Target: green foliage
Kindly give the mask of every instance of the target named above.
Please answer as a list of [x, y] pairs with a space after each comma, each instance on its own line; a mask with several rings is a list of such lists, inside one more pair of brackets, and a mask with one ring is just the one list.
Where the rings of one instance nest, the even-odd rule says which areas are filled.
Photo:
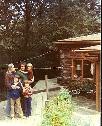
[[45, 108], [43, 117], [44, 117], [42, 124], [42, 126], [71, 126], [71, 118], [73, 110], [73, 108], [74, 108], [72, 103], [71, 96], [68, 91], [69, 90], [61, 89], [60, 94], [59, 92], [58, 96], [54, 97], [51, 99], [49, 101], [46, 105]]
[[91, 80], [86, 79], [86, 80], [83, 81], [82, 86], [82, 90], [86, 92], [90, 92], [88, 91], [93, 90], [95, 91], [96, 90], [95, 83]]
[[[11, 60], [14, 61], [23, 60], [28, 58], [31, 57], [37, 56], [48, 50], [50, 46], [53, 46], [53, 42], [58, 40], [67, 38], [72, 37], [100, 32], [100, 6], [97, 1], [93, 0], [42, 0], [44, 1], [38, 0], [18, 0], [20, 1], [14, 0], [1, 0], [0, 3], [0, 43], [3, 43], [4, 46], [7, 51], [7, 55], [11, 56]], [[58, 62], [54, 60], [53, 60], [48, 63], [53, 62]], [[47, 59], [44, 60], [47, 61]]]
[[70, 90], [70, 94], [74, 96], [75, 95], [83, 95], [88, 98], [89, 96], [89, 92], [91, 97], [92, 95], [92, 99], [93, 98], [95, 94], [96, 88], [95, 82], [93, 80], [85, 79], [83, 81], [81, 80], [70, 80], [70, 81], [68, 85], [67, 87], [66, 85], [66, 89]]

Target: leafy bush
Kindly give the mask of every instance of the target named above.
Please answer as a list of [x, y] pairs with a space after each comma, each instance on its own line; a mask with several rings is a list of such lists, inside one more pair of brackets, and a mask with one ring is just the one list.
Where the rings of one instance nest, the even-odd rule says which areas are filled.
[[95, 83], [91, 80], [87, 79], [83, 81], [82, 86], [82, 90], [86, 92], [89, 92], [91, 90], [96, 90]]
[[70, 82], [65, 88], [69, 90], [71, 95], [75, 96], [73, 95], [79, 95], [80, 93], [80, 95], [84, 94], [85, 96], [90, 93], [90, 94], [94, 95], [92, 94], [95, 94], [96, 87], [95, 86], [95, 82], [92, 80], [87, 79], [83, 79], [83, 81], [81, 80], [71, 80]]
[[73, 109], [74, 108], [72, 103], [71, 96], [68, 91], [69, 90], [63, 89], [61, 89], [61, 90], [58, 95], [59, 96], [54, 97], [48, 101], [48, 102], [45, 107], [44, 111], [43, 118], [42, 126], [72, 126], [71, 124], [71, 120]]

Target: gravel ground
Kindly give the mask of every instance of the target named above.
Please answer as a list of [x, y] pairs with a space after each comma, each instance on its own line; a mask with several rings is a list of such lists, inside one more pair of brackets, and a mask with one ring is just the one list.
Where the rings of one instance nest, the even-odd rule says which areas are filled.
[[5, 112], [6, 105], [6, 101], [2, 101], [0, 104], [0, 126], [2, 125], [5, 126], [11, 126], [11, 124], [15, 126], [17, 125], [18, 126], [40, 126], [42, 119], [42, 112], [44, 105], [44, 104], [46, 100], [47, 99], [46, 94], [44, 91], [43, 93], [35, 94], [32, 96], [32, 116], [28, 118], [22, 119], [19, 118], [11, 119], [8, 117], [7, 116]]

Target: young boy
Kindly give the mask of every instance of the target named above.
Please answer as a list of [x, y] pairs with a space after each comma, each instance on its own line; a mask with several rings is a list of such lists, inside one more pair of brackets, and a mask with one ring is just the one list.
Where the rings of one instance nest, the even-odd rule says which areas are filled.
[[16, 75], [14, 77], [14, 82], [11, 86], [10, 93], [10, 99], [11, 109], [10, 114], [11, 118], [14, 118], [15, 116], [15, 110], [16, 112], [21, 119], [23, 116], [23, 114], [20, 101], [20, 96], [22, 89], [22, 85], [20, 81], [19, 82], [19, 77], [20, 76]]
[[24, 100], [24, 116], [28, 117], [31, 116], [31, 102], [32, 98], [31, 97], [33, 90], [30, 86], [29, 82], [30, 81], [26, 80], [24, 82], [23, 92]]

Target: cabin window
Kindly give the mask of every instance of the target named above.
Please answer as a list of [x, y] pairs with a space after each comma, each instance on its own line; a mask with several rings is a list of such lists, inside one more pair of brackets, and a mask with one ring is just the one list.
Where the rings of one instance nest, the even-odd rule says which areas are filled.
[[83, 60], [79, 59], [80, 60], [75, 60], [73, 61], [74, 65], [73, 63], [74, 67], [73, 73], [74, 79], [77, 78], [81, 77], [84, 78], [93, 78], [94, 72], [94, 64], [87, 60]]
[[92, 63], [89, 61], [85, 60], [83, 66], [83, 78], [93, 78], [93, 70]]

